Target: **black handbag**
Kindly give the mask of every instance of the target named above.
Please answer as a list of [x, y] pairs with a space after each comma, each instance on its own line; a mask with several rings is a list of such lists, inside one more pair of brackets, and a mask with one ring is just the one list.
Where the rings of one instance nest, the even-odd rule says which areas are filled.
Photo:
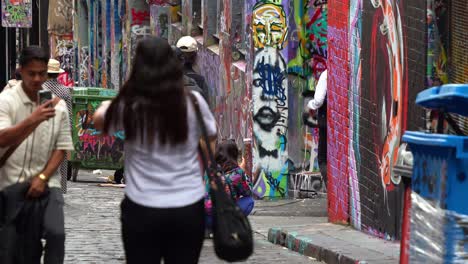
[[[222, 260], [230, 262], [242, 261], [247, 259], [253, 254], [253, 232], [250, 223], [247, 218], [233, 200], [226, 193], [222, 181], [221, 183], [222, 172], [216, 164], [211, 148], [208, 146], [208, 154], [211, 164], [208, 166], [207, 158], [202, 150], [200, 151], [202, 159], [208, 175], [209, 181], [215, 184], [210, 191], [210, 195], [213, 206], [212, 212], [213, 216], [213, 237], [215, 253]], [[189, 92], [190, 98], [194, 107], [201, 131], [206, 144], [209, 145], [209, 140], [205, 123], [204, 122], [197, 99], [193, 93]]]

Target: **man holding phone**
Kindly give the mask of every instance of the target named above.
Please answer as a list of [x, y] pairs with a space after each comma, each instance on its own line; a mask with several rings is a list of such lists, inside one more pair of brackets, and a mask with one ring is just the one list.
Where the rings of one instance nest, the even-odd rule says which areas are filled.
[[43, 83], [47, 80], [47, 65], [49, 58], [48, 54], [43, 48], [36, 46], [31, 46], [23, 49], [19, 60], [22, 79], [16, 86], [0, 94], [0, 160], [4, 159], [6, 153], [14, 149], [12, 153], [0, 167], [0, 191], [5, 188], [18, 182], [29, 182], [29, 188], [26, 195], [30, 199], [37, 199], [49, 194], [48, 204], [44, 209], [43, 229], [46, 242], [44, 263], [63, 263], [65, 248], [64, 244], [65, 240], [63, 204], [64, 204], [62, 192], [60, 188], [60, 176], [57, 176], [57, 170], [65, 156], [66, 150], [73, 150], [67, 107], [64, 101], [56, 98], [48, 100], [51, 96], [50, 92], [41, 92]]

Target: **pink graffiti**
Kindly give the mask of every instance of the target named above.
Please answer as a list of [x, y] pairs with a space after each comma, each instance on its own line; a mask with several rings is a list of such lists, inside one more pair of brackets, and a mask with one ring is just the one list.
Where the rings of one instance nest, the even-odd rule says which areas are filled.
[[106, 137], [94, 135], [85, 134], [81, 136], [80, 137], [80, 141], [83, 142], [83, 149], [84, 151], [90, 148], [95, 149], [93, 148], [97, 145], [103, 146], [104, 145], [112, 146], [115, 142], [115, 138], [113, 137]]
[[132, 7], [131, 13], [132, 11], [132, 26], [137, 25], [142, 25], [145, 21], [149, 21], [150, 17], [150, 12], [148, 11], [138, 11], [133, 8]]

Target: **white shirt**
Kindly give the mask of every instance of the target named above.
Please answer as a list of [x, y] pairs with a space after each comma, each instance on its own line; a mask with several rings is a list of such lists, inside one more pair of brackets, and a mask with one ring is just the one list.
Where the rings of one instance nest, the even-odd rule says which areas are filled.
[[316, 110], [322, 106], [324, 102], [326, 96], [327, 90], [327, 70], [325, 70], [320, 76], [315, 90], [315, 94], [313, 99], [309, 101], [307, 107], [313, 110]]
[[[189, 98], [187, 98], [188, 128], [188, 137], [187, 142], [174, 146], [160, 144], [156, 134], [155, 141], [151, 147], [133, 142], [125, 141], [125, 170], [126, 186], [125, 190], [127, 197], [134, 202], [143, 206], [155, 208], [176, 208], [190, 205], [198, 201], [204, 197], [205, 193], [198, 156], [198, 146], [201, 135], [195, 111]], [[207, 104], [199, 92], [192, 92], [196, 95], [208, 132], [209, 136], [216, 136], [216, 122]]]
[[[5, 165], [0, 170], [0, 190], [18, 181], [22, 182], [38, 175], [43, 171], [51, 156], [53, 150], [73, 150], [67, 107], [64, 101], [60, 101], [55, 107], [56, 111], [55, 117], [41, 123], [28, 138], [24, 140], [7, 161]], [[36, 103], [31, 101], [22, 88], [22, 83], [20, 80], [13, 88], [6, 90], [0, 94], [0, 130], [8, 128], [17, 124], [29, 117], [34, 110], [38, 107]], [[60, 187], [60, 176], [56, 171], [48, 183], [49, 187]], [[3, 156], [9, 147], [5, 148], [0, 148], [0, 156]]]

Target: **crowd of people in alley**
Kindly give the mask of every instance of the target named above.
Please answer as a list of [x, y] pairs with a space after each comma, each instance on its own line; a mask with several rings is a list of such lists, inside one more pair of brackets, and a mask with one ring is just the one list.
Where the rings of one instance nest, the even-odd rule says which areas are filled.
[[[253, 210], [254, 202], [250, 178], [246, 173], [238, 147], [234, 140], [218, 140], [216, 123], [208, 102], [208, 89], [204, 78], [193, 70], [199, 43], [191, 37], [182, 37], [174, 47], [162, 38], [150, 37], [139, 42], [130, 75], [118, 94], [112, 101], [103, 102], [94, 114], [93, 121], [96, 128], [109, 135], [117, 131], [125, 131], [125, 197], [121, 204], [122, 235], [127, 263], [159, 263], [163, 258], [165, 263], [197, 263], [205, 237], [212, 237], [213, 203], [209, 194], [214, 185], [204, 172], [208, 165], [200, 161], [209, 150], [215, 153], [215, 163], [223, 173], [220, 177], [227, 194], [239, 207], [243, 214], [248, 215]], [[50, 58], [46, 50], [38, 46], [31, 46], [23, 49], [20, 55], [18, 70], [0, 94], [0, 263], [40, 263], [42, 257], [45, 264], [64, 263], [65, 251], [64, 196], [67, 177], [70, 172], [69, 153], [74, 150], [72, 139], [72, 98], [71, 89], [57, 82], [58, 75], [63, 72], [58, 61]], [[202, 140], [201, 121], [204, 125], [210, 141]], [[199, 109], [203, 118], [198, 121], [196, 113]], [[184, 237], [184, 243], [178, 243], [179, 237]], [[45, 246], [40, 242], [45, 239]]]

